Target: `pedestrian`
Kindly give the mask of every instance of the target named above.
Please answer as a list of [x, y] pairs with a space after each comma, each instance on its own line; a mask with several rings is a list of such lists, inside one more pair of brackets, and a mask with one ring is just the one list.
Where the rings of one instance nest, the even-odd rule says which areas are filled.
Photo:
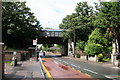
[[43, 56], [45, 56], [45, 50], [43, 53]]

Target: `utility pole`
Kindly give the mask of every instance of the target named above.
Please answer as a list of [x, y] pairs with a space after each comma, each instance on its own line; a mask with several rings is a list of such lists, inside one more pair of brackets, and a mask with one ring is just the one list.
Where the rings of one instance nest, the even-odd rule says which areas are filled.
[[2, 42], [2, 1], [0, 0], [0, 42]]
[[73, 51], [74, 57], [75, 59], [75, 24], [74, 26], [74, 47]]
[[2, 0], [0, 0], [0, 80], [4, 79], [3, 78], [3, 70], [4, 72], [3, 68], [4, 70], [3, 66], [4, 68], [3, 63], [3, 59], [2, 55], [3, 51], [2, 52], [3, 47], [1, 46], [3, 46], [2, 39]]

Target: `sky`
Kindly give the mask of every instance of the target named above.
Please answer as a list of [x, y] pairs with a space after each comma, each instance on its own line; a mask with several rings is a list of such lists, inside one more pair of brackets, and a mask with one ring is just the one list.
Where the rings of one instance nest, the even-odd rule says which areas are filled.
[[[47, 28], [45, 27], [55, 29], [59, 29], [59, 25], [62, 21], [63, 18], [67, 16], [65, 15], [69, 15], [75, 12], [75, 10], [74, 10], [76, 7], [77, 3], [81, 2], [82, 1], [86, 1], [88, 0], [26, 0], [26, 5], [31, 9], [31, 13], [32, 11], [36, 17], [42, 26], [40, 27]], [[98, 2], [98, 0], [90, 0], [88, 1], [91, 6], [92, 5], [94, 5], [91, 3], [95, 2]]]

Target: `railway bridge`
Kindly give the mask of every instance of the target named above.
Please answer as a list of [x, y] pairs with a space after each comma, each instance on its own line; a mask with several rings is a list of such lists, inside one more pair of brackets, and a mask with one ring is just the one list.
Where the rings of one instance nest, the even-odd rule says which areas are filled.
[[62, 50], [61, 55], [63, 56], [67, 56], [68, 54], [68, 39], [64, 40], [63, 39], [62, 35], [61, 32], [62, 34], [62, 29], [42, 29], [41, 32], [40, 37], [38, 39], [38, 44], [57, 44], [62, 46]]

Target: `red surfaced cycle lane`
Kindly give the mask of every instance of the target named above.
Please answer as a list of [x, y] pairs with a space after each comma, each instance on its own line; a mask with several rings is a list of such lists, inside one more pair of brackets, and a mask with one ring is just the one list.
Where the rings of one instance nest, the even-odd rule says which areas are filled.
[[74, 69], [64, 65], [60, 63], [54, 61], [53, 59], [49, 58], [42, 58], [43, 62], [44, 65], [49, 72], [53, 78], [55, 80], [59, 79], [64, 80], [64, 79], [73, 80], [98, 80], [96, 79], [95, 79], [88, 75]]

